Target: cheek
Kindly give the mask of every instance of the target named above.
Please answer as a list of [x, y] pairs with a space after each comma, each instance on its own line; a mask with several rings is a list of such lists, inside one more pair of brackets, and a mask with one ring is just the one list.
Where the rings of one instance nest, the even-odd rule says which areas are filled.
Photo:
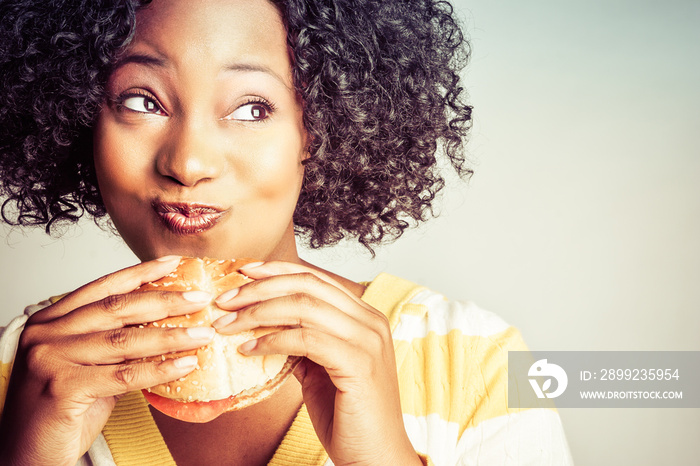
[[259, 176], [264, 178], [265, 182], [258, 184], [258, 195], [262, 198], [272, 201], [282, 198], [296, 198], [300, 189], [303, 176], [303, 168], [298, 159], [269, 165], [261, 167]]
[[109, 208], [115, 195], [136, 185], [142, 184], [146, 166], [148, 160], [144, 156], [143, 151], [139, 150], [140, 145], [128, 134], [116, 130], [114, 125], [110, 125], [108, 118], [100, 117], [94, 129], [93, 144], [93, 154], [98, 184], [105, 203]]
[[255, 179], [260, 181], [252, 184], [256, 187], [256, 194], [262, 199], [270, 201], [277, 201], [281, 198], [287, 198], [295, 204], [303, 179], [304, 169], [301, 163], [303, 156], [304, 142], [300, 132], [293, 127], [283, 131], [277, 132], [275, 138], [270, 137], [266, 140], [273, 142], [268, 143], [261, 152], [259, 145], [255, 163], [250, 165], [249, 179]]
[[109, 211], [111, 203], [111, 198], [110, 194], [116, 170], [114, 162], [113, 152], [115, 149], [109, 129], [108, 125], [105, 124], [104, 117], [100, 116], [94, 129], [93, 138], [93, 154], [96, 173], [99, 188], [104, 201]]

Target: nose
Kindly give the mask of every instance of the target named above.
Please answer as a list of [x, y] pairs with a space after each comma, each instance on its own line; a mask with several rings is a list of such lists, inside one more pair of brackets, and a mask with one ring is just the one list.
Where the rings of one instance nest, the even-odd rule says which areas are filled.
[[184, 120], [172, 126], [167, 138], [158, 155], [156, 162], [158, 173], [182, 186], [193, 187], [201, 182], [215, 179], [220, 175], [224, 167], [225, 161], [224, 155], [217, 147], [216, 138], [212, 131], [203, 124], [194, 120]]

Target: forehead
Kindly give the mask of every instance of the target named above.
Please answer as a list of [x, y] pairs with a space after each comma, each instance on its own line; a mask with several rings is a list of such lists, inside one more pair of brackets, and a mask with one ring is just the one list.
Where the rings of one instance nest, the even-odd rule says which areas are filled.
[[261, 64], [284, 75], [288, 74], [290, 63], [283, 20], [278, 9], [269, 0], [155, 0], [137, 12], [135, 38], [128, 47], [127, 52], [155, 54], [174, 67], [190, 64], [224, 67], [231, 62]]

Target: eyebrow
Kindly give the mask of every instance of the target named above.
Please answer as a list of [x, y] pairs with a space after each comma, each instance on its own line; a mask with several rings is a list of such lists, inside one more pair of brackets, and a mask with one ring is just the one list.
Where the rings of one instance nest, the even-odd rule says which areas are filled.
[[281, 76], [268, 66], [260, 64], [250, 63], [241, 62], [241, 63], [236, 62], [228, 65], [223, 68], [227, 71], [242, 72], [260, 72], [265, 73], [273, 77], [287, 87], [287, 84]]
[[164, 59], [145, 54], [137, 53], [131, 53], [119, 58], [114, 65], [113, 70], [116, 70], [128, 64], [132, 63], [144, 65], [152, 67], [164, 68], [166, 65], [166, 60]]
[[[157, 57], [152, 55], [140, 53], [130, 53], [118, 59], [113, 68], [113, 71], [118, 69], [128, 64], [139, 64], [157, 68], [165, 68], [169, 65], [167, 59]], [[280, 82], [287, 88], [288, 86], [284, 79], [270, 67], [261, 64], [240, 62], [234, 62], [224, 67], [224, 70], [238, 72], [261, 72], [271, 76]]]

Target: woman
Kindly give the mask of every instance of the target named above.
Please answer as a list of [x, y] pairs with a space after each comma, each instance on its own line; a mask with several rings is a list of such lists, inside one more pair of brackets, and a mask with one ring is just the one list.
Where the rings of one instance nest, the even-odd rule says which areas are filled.
[[[11, 76], [4, 85], [2, 146], [4, 217], [12, 223], [52, 223], [79, 218], [82, 209], [98, 217], [107, 213], [119, 233], [143, 263], [97, 280], [12, 323], [3, 336], [5, 348], [15, 334], [18, 343], [1, 421], [3, 460], [11, 464], [72, 464], [90, 459], [94, 464], [172, 462], [183, 464], [295, 464], [308, 460], [313, 464], [408, 464], [489, 461], [523, 440], [536, 439], [540, 445], [515, 451], [517, 462], [532, 461], [546, 450], [557, 465], [568, 454], [556, 413], [545, 409], [514, 417], [490, 399], [503, 391], [503, 348], [522, 349], [517, 332], [499, 322], [489, 326], [488, 349], [469, 348], [466, 337], [450, 338], [441, 360], [449, 369], [432, 368], [422, 387], [407, 383], [430, 362], [430, 354], [406, 356], [396, 335], [402, 315], [419, 314], [426, 329], [441, 320], [458, 329], [459, 316], [492, 316], [477, 309], [447, 307], [432, 293], [396, 279], [361, 285], [301, 261], [295, 246], [296, 233], [318, 248], [351, 234], [367, 247], [398, 235], [409, 225], [406, 219], [423, 220], [443, 182], [436, 171], [434, 154], [441, 143], [455, 168], [465, 176], [461, 146], [471, 110], [461, 99], [457, 76], [462, 40], [448, 5], [430, 2], [271, 2], [267, 0], [154, 1], [146, 6], [123, 2], [67, 2], [61, 5], [3, 5], [3, 75]], [[202, 425], [185, 424], [142, 407], [138, 390], [181, 377], [195, 368], [190, 358], [127, 366], [123, 361], [201, 346], [212, 338], [212, 330], [123, 328], [127, 325], [199, 310], [212, 300], [232, 314], [213, 325], [220, 334], [266, 325], [287, 325], [286, 329], [241, 345], [243, 354], [279, 353], [306, 356], [292, 378], [269, 400]], [[255, 257], [264, 261], [244, 271], [257, 281], [220, 296], [173, 292], [131, 293], [137, 286], [172, 272], [181, 255], [222, 258]], [[472, 441], [494, 425], [492, 418], [520, 436]], [[450, 386], [449, 395], [429, 396], [436, 383]], [[147, 457], [137, 447], [155, 431]], [[431, 352], [445, 343], [427, 338], [422, 347]]]

